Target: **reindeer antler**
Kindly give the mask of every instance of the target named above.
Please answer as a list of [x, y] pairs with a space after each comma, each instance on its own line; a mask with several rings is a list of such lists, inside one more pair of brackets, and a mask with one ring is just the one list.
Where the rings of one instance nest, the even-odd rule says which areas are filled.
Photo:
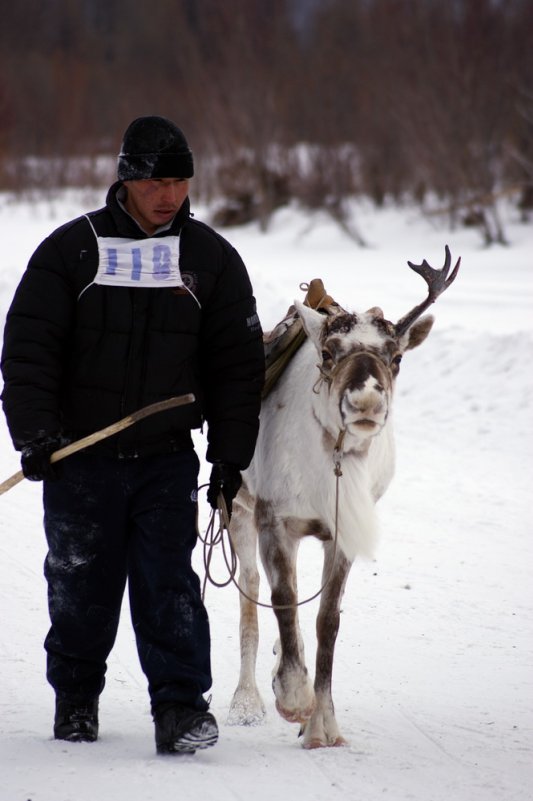
[[445, 262], [443, 268], [439, 269], [433, 269], [425, 259], [419, 266], [409, 261], [408, 262], [409, 267], [424, 278], [428, 286], [429, 290], [426, 300], [414, 308], [397, 322], [395, 326], [395, 333], [397, 337], [402, 336], [419, 316], [448, 288], [455, 279], [459, 269], [461, 261], [460, 256], [449, 278], [448, 275], [451, 263], [451, 254], [448, 246], [446, 244], [445, 249]]

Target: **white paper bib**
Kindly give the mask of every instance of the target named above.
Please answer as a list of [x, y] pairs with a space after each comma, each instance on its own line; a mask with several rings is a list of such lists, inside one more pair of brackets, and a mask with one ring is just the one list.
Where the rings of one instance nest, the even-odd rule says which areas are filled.
[[184, 286], [179, 267], [179, 236], [167, 236], [160, 238], [133, 239], [98, 236], [89, 218], [87, 217], [97, 240], [99, 260], [97, 271], [92, 283], [103, 285], [126, 287], [159, 288], [163, 286], [179, 287]]
[[127, 287], [146, 287], [183, 286], [179, 265], [179, 236], [166, 236], [165, 238], [131, 239], [108, 237], [97, 237], [99, 257], [99, 263], [94, 283], [103, 285]]

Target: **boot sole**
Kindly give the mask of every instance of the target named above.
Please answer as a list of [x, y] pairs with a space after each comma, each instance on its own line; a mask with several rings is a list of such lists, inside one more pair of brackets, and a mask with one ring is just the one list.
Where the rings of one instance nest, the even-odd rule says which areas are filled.
[[198, 750], [204, 750], [215, 745], [218, 740], [218, 729], [211, 722], [206, 722], [189, 732], [183, 734], [170, 742], [157, 744], [157, 754], [193, 754]]
[[98, 739], [96, 735], [84, 733], [77, 732], [72, 733], [63, 735], [54, 734], [54, 739], [59, 740], [70, 742], [94, 742]]

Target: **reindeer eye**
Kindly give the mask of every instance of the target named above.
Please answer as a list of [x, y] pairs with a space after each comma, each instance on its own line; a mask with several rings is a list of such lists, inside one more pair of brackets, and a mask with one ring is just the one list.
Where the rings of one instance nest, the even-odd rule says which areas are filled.
[[398, 354], [392, 358], [392, 364], [398, 367], [399, 367], [400, 364], [402, 360], [402, 354]]
[[333, 358], [331, 354], [326, 350], [322, 350], [321, 355], [323, 362], [327, 362], [332, 361]]

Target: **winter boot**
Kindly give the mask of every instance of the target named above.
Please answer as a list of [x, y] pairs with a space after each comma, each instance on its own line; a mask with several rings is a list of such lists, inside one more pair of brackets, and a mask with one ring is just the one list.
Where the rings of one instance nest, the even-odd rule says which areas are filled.
[[93, 742], [97, 740], [98, 734], [98, 698], [83, 702], [67, 697], [56, 698], [56, 706], [54, 726], [54, 739], [65, 740], [72, 742]]
[[194, 754], [196, 750], [205, 749], [216, 744], [218, 737], [218, 726], [214, 717], [211, 713], [182, 705], [176, 702], [166, 702], [155, 707], [152, 712], [155, 725], [155, 736], [157, 753], [162, 754], [178, 753], [187, 754]]

